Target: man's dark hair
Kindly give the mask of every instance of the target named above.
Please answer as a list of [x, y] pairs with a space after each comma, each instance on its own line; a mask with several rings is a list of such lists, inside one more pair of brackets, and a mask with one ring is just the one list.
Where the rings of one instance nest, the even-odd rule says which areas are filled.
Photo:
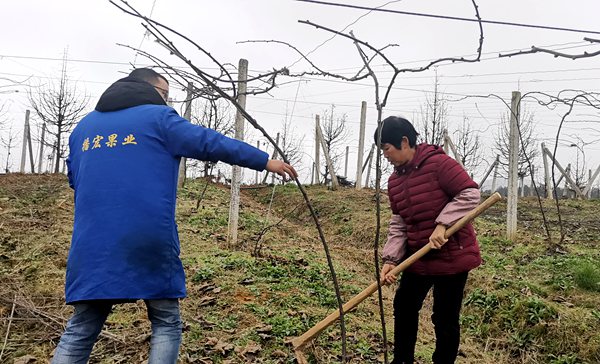
[[168, 85], [168, 80], [163, 76], [155, 71], [149, 68], [137, 68], [139, 69], [135, 69], [129, 74], [129, 78], [130, 77], [142, 80], [152, 84], [158, 80], [159, 78], [164, 80]]
[[[413, 148], [416, 146], [417, 133], [413, 125], [407, 120], [403, 118], [394, 116], [390, 116], [383, 120], [383, 123], [381, 131], [381, 144], [380, 146], [386, 143], [392, 144], [396, 149], [401, 149], [401, 144], [403, 137], [407, 137], [410, 147]], [[377, 145], [377, 129], [374, 135], [375, 142]]]

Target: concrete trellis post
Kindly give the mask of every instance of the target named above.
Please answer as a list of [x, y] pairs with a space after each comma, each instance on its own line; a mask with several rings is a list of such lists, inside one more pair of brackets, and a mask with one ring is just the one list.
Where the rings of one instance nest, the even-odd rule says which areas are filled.
[[[277, 159], [278, 154], [276, 148], [274, 148], [271, 158], [272, 159]], [[266, 182], [268, 178], [269, 172], [267, 171], [264, 176], [262, 182], [262, 184], [266, 184]], [[279, 145], [280, 133], [277, 133], [276, 138], [276, 144]], [[272, 184], [274, 184], [274, 177], [272, 174]]]
[[494, 169], [492, 183], [491, 193], [492, 193], [496, 192], [497, 182], [498, 173], [499, 161], [499, 156], [497, 156], [497, 160], [498, 162], [495, 167]]
[[[348, 173], [348, 164], [349, 150], [349, 146], [346, 146], [345, 160], [344, 177], [346, 177], [347, 179]], [[591, 176], [591, 172], [590, 170], [590, 174]]]
[[318, 130], [320, 130], [320, 117], [319, 115], [315, 115], [315, 167], [315, 172], [314, 170], [315, 176], [316, 184], [320, 184], [320, 141], [318, 133]]
[[588, 199], [591, 199], [591, 188], [588, 188], [588, 186], [591, 186], [592, 180], [592, 171], [593, 170], [589, 169], [588, 174], [588, 182], [583, 192]]
[[[568, 165], [567, 170], [563, 169], [559, 162], [553, 158], [552, 154], [547, 148], [543, 147], [543, 151], [550, 159], [554, 161], [554, 164], [559, 171], [561, 172], [565, 179], [565, 190], [568, 183], [575, 192], [576, 196], [581, 198], [585, 198], [585, 194], [584, 194], [573, 180], [570, 175], [570, 164]], [[557, 182], [558, 187], [559, 182]]]
[[449, 149], [448, 142], [448, 134], [447, 129], [444, 129], [443, 132], [443, 149], [446, 154], [448, 154]]
[[569, 185], [568, 179], [571, 178], [571, 164], [569, 163], [565, 171], [565, 180], [563, 190], [562, 197], [570, 198], [570, 192], [568, 187]]
[[[228, 242], [230, 246], [235, 246], [237, 243], [237, 234], [239, 214], [240, 187], [241, 181], [241, 167], [237, 166], [232, 166], [231, 194], [231, 198], [229, 215]], [[241, 107], [245, 109], [246, 103], [247, 78], [248, 66], [248, 61], [244, 59], [239, 59], [238, 78], [238, 94], [237, 101]], [[244, 116], [238, 111], [236, 112], [235, 125], [235, 138], [239, 140], [244, 140]]]
[[510, 125], [509, 132], [509, 166], [507, 210], [507, 238], [513, 241], [516, 237], [517, 231], [517, 215], [518, 193], [518, 166], [519, 144], [519, 137], [518, 122], [520, 115], [520, 103], [521, 95], [519, 91], [512, 92]]
[[[255, 185], [258, 185], [259, 181], [259, 172], [257, 171], [255, 171]], [[260, 141], [257, 141], [257, 143], [256, 148], [259, 149], [260, 147]]]
[[[20, 173], [24, 173], [25, 172], [25, 168], [27, 152], [27, 149], [28, 141], [30, 145], [30, 141], [29, 122], [30, 114], [30, 110], [26, 110], [24, 127], [23, 136], [23, 140], [22, 151], [20, 167]], [[31, 150], [30, 153], [31, 155]]]
[[367, 105], [366, 101], [362, 101], [361, 104], [360, 129], [359, 130], [359, 141], [357, 159], [357, 167], [355, 187], [357, 189], [362, 189], [362, 173], [364, 168], [363, 165], [363, 161], [364, 145], [365, 137], [366, 117], [366, 113]]
[[325, 143], [319, 123], [317, 123], [317, 129], [316, 129], [318, 141], [320, 142], [323, 149], [323, 153], [328, 167], [331, 178], [332, 184], [332, 190], [337, 190], [337, 189], [339, 185], [336, 174], [335, 173], [332, 162], [329, 155], [329, 152], [326, 147]]
[[544, 177], [546, 194], [546, 198], [549, 199], [553, 198], [553, 188], [551, 178], [551, 171], [549, 170], [548, 163], [548, 158], [544, 150], [546, 149], [545, 144], [546, 143], [541, 143], [542, 153], [543, 162], [544, 168]]
[[[193, 96], [192, 89], [193, 91], [193, 85], [190, 81], [187, 86], [186, 103], [185, 102], [184, 118], [191, 121], [192, 98]], [[182, 156], [179, 167], [178, 180], [178, 187], [180, 188], [184, 186], [186, 178], [186, 166], [187, 158], [183, 157]]]
[[42, 126], [42, 131], [40, 145], [38, 160], [38, 169], [37, 173], [40, 174], [42, 173], [43, 157], [43, 152], [45, 140], [46, 126], [45, 122]]
[[367, 187], [369, 186], [370, 174], [372, 163], [375, 148], [375, 144], [372, 144], [371, 149], [368, 156], [368, 163], [365, 182], [365, 187]]
[[465, 168], [462, 162], [462, 159], [455, 146], [446, 129], [444, 129], [444, 150], [447, 155], [448, 148], [451, 150], [454, 156], [454, 159], [458, 162], [461, 167]]
[[[489, 176], [492, 171], [496, 168], [499, 162], [499, 156], [497, 155], [495, 160], [487, 171], [479, 184], [479, 186], [481, 189], [483, 185]], [[491, 193], [496, 192], [492, 190]]]
[[583, 192], [589, 198], [593, 197], [592, 196], [591, 191], [592, 193], [593, 186], [592, 188], [593, 183], [596, 179], [597, 178], [599, 173], [600, 173], [600, 165], [593, 174], [592, 176], [591, 171], [590, 169], [590, 176], [587, 184]]

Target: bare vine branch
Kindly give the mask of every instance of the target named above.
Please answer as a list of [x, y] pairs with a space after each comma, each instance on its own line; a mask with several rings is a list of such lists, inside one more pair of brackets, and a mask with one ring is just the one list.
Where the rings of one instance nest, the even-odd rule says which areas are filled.
[[[383, 298], [381, 282], [379, 278], [380, 267], [379, 262], [379, 245], [381, 230], [381, 150], [379, 146], [381, 145], [381, 138], [382, 120], [383, 106], [380, 100], [379, 85], [378, 77], [371, 67], [369, 59], [360, 46], [360, 42], [356, 41], [354, 43], [369, 75], [373, 79], [375, 90], [375, 99], [377, 110], [377, 137], [376, 160], [376, 182], [375, 186], [376, 190], [376, 225], [375, 236], [373, 244], [374, 274], [375, 281], [377, 282], [378, 302], [380, 317], [380, 321], [382, 325], [382, 335], [384, 351], [384, 363], [388, 364], [388, 357], [387, 336], [383, 303]], [[352, 30], [350, 33], [353, 38], [355, 38]]]
[[[529, 92], [522, 95], [519, 103], [526, 98], [531, 98], [540, 105], [554, 110], [561, 105], [568, 107], [566, 112], [562, 114], [556, 135], [552, 153], [552, 165], [551, 169], [553, 189], [557, 190], [557, 185], [555, 173], [555, 163], [557, 152], [558, 144], [563, 125], [568, 117], [572, 112], [575, 106], [586, 106], [600, 109], [600, 93], [592, 93], [580, 90], [569, 89], [565, 89], [554, 95], [547, 93], [536, 91]], [[536, 192], [537, 198], [549, 244], [553, 243], [552, 235], [550, 230], [549, 225], [537, 186], [533, 176], [533, 166], [529, 156], [525, 154], [530, 174], [532, 186]], [[558, 243], [554, 244], [551, 250], [556, 252], [566, 237], [566, 233], [562, 219], [559, 199], [555, 193], [554, 198], [557, 212], [560, 231], [560, 238]], [[468, 95], [455, 101], [464, 100], [470, 98], [495, 98], [499, 100], [510, 110], [510, 106], [508, 102], [501, 97], [495, 94], [490, 94], [486, 95]], [[518, 115], [521, 111], [517, 110], [517, 126], [521, 144], [523, 144], [520, 121]]]
[[[532, 46], [530, 50], [523, 50], [511, 53], [501, 54], [497, 55], [501, 58], [506, 57], [518, 56], [521, 55], [539, 53], [545, 53], [553, 55], [556, 58], [568, 58], [573, 60], [583, 58], [588, 58], [600, 55], [600, 50], [590, 53], [586, 51], [582, 53], [578, 54], [569, 54], [548, 49], [534, 46]], [[600, 44], [600, 40], [587, 37], [583, 39], [591, 43], [596, 43]]]

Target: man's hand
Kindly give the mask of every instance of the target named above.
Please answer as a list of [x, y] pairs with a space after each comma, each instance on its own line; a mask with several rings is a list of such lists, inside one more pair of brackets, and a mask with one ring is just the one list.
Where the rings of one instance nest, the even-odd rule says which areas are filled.
[[293, 179], [297, 177], [298, 175], [294, 168], [290, 165], [280, 160], [269, 160], [266, 166], [266, 170], [270, 172], [275, 173], [283, 177], [284, 181], [288, 179], [288, 178]]
[[381, 270], [380, 276], [380, 280], [385, 284], [392, 284], [396, 282], [397, 278], [397, 276], [389, 273], [395, 266], [394, 264], [387, 263], [385, 264], [384, 264]]
[[438, 224], [434, 230], [432, 234], [429, 239], [429, 243], [432, 249], [439, 249], [449, 240], [445, 238], [446, 228], [443, 224]]

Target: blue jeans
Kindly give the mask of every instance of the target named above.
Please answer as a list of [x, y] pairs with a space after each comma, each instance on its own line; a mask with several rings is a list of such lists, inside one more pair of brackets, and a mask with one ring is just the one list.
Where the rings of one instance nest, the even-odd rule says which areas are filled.
[[[74, 303], [75, 312], [69, 321], [56, 349], [51, 364], [83, 364], [87, 363], [94, 344], [112, 308], [112, 304], [100, 301], [91, 301], [83, 303]], [[175, 364], [177, 360], [182, 333], [182, 324], [180, 318], [178, 299], [165, 299], [161, 300], [145, 300], [149, 320], [151, 321], [152, 331], [148, 364]]]

